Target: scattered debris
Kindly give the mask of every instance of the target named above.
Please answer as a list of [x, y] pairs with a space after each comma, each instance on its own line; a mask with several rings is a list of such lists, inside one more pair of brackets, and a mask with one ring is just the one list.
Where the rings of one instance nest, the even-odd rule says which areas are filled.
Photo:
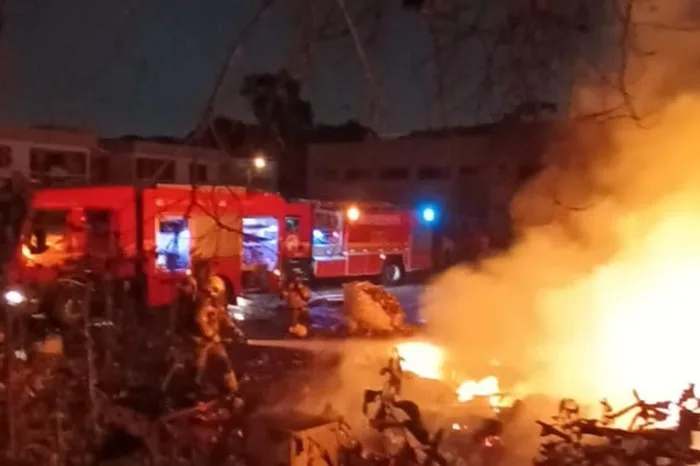
[[[700, 414], [696, 411], [700, 403], [694, 392], [694, 388], [691, 384], [681, 395], [676, 402], [668, 401], [650, 403], [640, 398], [637, 392], [633, 391], [635, 402], [616, 412], [607, 400], [601, 400], [602, 415], [599, 419], [582, 418], [578, 403], [571, 399], [565, 399], [560, 402], [558, 414], [550, 422], [538, 421], [543, 439], [535, 464], [551, 466], [576, 463], [617, 464], [635, 464], [642, 463], [652, 465], [666, 463], [675, 465], [700, 463], [700, 451], [692, 449], [692, 433], [700, 429]], [[614, 423], [630, 416], [629, 424], [624, 428], [613, 427]]]

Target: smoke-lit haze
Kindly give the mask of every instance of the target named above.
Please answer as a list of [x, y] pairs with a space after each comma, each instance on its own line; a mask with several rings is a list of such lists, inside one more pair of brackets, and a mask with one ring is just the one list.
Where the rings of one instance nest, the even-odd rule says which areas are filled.
[[[630, 53], [629, 93], [643, 121], [624, 119], [554, 129], [545, 159], [549, 167], [518, 194], [511, 205], [520, 238], [511, 250], [487, 261], [480, 270], [457, 266], [437, 279], [425, 294], [425, 311], [434, 338], [445, 343], [464, 366], [484, 371], [484, 362], [495, 357], [517, 372], [530, 391], [557, 397], [566, 396], [593, 403], [604, 396], [619, 404], [631, 401], [631, 390], [636, 387], [644, 398], [673, 400], [688, 382], [700, 382], [700, 368], [691, 361], [700, 350], [700, 193], [700, 96], [697, 92], [700, 51], [698, 33], [644, 28], [637, 29], [636, 48]], [[639, 12], [638, 20], [668, 25], [687, 24], [691, 10], [675, 2], [664, 2], [664, 10]], [[576, 105], [594, 110], [611, 101], [609, 87], [591, 87], [590, 82], [574, 91]], [[619, 53], [618, 44], [610, 44], [611, 53]]]
[[[692, 359], [700, 350], [700, 176], [700, 100], [695, 83], [700, 82], [700, 33], [637, 27], [628, 81], [635, 114], [642, 116], [641, 122], [630, 118], [553, 125], [548, 131], [549, 143], [543, 155], [547, 168], [518, 192], [510, 207], [519, 238], [510, 250], [486, 261], [477, 269], [459, 265], [436, 278], [424, 293], [422, 311], [429, 324], [429, 340], [446, 348], [446, 377], [456, 370], [465, 378], [480, 378], [495, 372], [505, 390], [517, 383], [524, 394], [556, 398], [571, 397], [591, 406], [604, 396], [617, 408], [632, 401], [632, 388], [649, 400], [675, 399], [688, 382], [700, 382], [700, 368]], [[390, 347], [350, 341], [342, 343], [345, 362], [338, 378], [323, 386], [316, 383], [306, 398], [306, 408], [318, 412], [321, 401], [331, 403], [341, 413], [363, 425], [360, 403], [363, 388], [381, 386], [378, 370]], [[541, 411], [539, 403], [529, 400], [521, 423], [509, 431], [509, 449], [517, 463], [530, 461], [534, 452], [532, 448], [537, 432], [531, 418], [555, 414]], [[620, 99], [619, 87], [613, 93], [608, 82], [595, 87], [586, 75], [572, 92], [572, 112], [595, 111]], [[691, 16], [685, 5], [665, 1], [665, 10], [639, 12], [638, 20], [668, 25], [684, 24]], [[441, 400], [434, 386], [424, 386], [407, 395], [429, 410], [427, 402]], [[619, 56], [618, 39], [610, 40], [610, 54]]]

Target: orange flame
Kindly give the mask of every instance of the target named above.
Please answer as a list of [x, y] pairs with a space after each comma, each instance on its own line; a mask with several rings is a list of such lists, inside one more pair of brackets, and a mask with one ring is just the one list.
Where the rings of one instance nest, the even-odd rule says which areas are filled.
[[477, 381], [473, 380], [468, 380], [461, 383], [457, 390], [457, 397], [460, 402], [465, 402], [470, 401], [477, 397], [495, 396], [500, 393], [499, 382], [495, 376], [489, 376]]
[[[445, 373], [446, 353], [444, 349], [431, 343], [413, 341], [400, 343], [395, 347], [402, 360], [401, 364], [404, 371], [412, 373], [422, 378], [434, 380], [445, 380]], [[490, 406], [497, 410], [514, 405], [515, 398], [501, 393], [498, 377], [489, 376], [479, 380], [464, 380], [459, 383], [456, 392], [457, 400], [462, 403], [470, 401], [478, 397], [488, 398]]]
[[424, 342], [401, 342], [395, 347], [402, 360], [401, 365], [403, 370], [412, 373], [422, 378], [436, 380], [442, 380], [444, 371], [445, 353], [442, 348], [430, 343]]

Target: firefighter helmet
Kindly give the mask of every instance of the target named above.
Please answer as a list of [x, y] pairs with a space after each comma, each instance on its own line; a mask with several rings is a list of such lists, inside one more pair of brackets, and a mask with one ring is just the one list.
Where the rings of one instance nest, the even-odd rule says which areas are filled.
[[223, 279], [215, 275], [211, 275], [208, 281], [207, 290], [210, 295], [217, 300], [224, 298], [226, 294], [226, 285]]

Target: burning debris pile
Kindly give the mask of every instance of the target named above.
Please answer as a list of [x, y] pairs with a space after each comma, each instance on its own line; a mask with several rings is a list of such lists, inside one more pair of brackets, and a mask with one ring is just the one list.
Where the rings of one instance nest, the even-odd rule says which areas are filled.
[[[549, 422], [538, 421], [543, 439], [538, 456], [535, 461], [536, 465], [549, 466], [567, 464], [641, 464], [656, 465], [665, 462], [676, 465], [700, 463], [700, 451], [692, 448], [692, 433], [700, 429], [700, 414], [697, 410], [700, 405], [693, 385], [689, 385], [676, 402], [667, 401], [650, 403], [640, 398], [637, 392], [633, 391], [635, 402], [615, 412], [606, 399], [600, 402], [602, 413], [598, 419], [583, 418], [578, 404], [573, 399], [563, 399], [559, 404], [559, 413]], [[625, 418], [630, 418], [625, 428], [614, 427]]]

